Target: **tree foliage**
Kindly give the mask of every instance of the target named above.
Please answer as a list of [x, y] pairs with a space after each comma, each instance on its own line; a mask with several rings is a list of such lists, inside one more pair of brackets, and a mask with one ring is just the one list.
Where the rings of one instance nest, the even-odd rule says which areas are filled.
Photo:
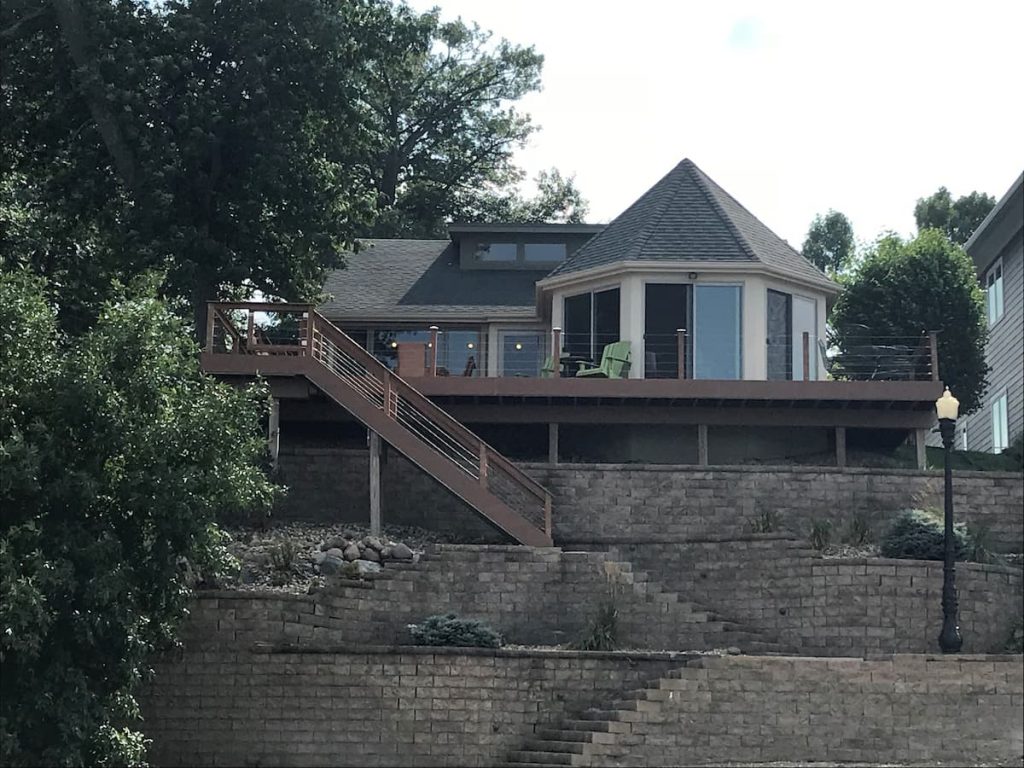
[[823, 271], [834, 274], [841, 272], [850, 264], [854, 254], [854, 238], [852, 226], [844, 214], [830, 209], [825, 216], [817, 215], [812, 222], [802, 248], [803, 255], [813, 264]]
[[133, 687], [144, 676], [148, 654], [169, 644], [189, 594], [188, 565], [212, 573], [226, 565], [215, 515], [267, 509], [274, 491], [257, 465], [265, 449], [259, 418], [267, 396], [260, 388], [243, 391], [203, 376], [185, 325], [150, 296], [125, 297], [103, 306], [96, 326], [79, 338], [58, 334], [54, 309], [46, 302], [41, 281], [22, 272], [0, 272], [0, 406], [0, 660], [0, 761], [5, 764], [68, 765], [137, 763], [143, 758], [142, 736], [126, 727], [135, 713]]
[[938, 191], [932, 195], [918, 200], [914, 212], [917, 226], [920, 232], [929, 228], [941, 230], [956, 244], [964, 245], [996, 204], [995, 198], [986, 194], [975, 191], [954, 201], [947, 188], [941, 186]]
[[850, 277], [836, 304], [832, 319], [838, 344], [844, 349], [862, 343], [864, 337], [918, 337], [925, 331], [938, 330], [939, 375], [960, 401], [961, 411], [965, 415], [977, 409], [984, 390], [987, 371], [984, 350], [987, 334], [983, 296], [970, 258], [941, 232], [929, 228], [907, 243], [894, 235], [883, 237], [865, 257]]

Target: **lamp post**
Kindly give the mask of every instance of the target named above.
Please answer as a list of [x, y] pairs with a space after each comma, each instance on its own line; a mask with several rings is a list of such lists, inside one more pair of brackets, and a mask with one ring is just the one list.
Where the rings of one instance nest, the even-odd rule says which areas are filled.
[[944, 557], [942, 597], [943, 623], [939, 638], [939, 645], [942, 653], [956, 653], [960, 651], [963, 642], [958, 625], [958, 609], [955, 582], [955, 543], [954, 539], [951, 453], [955, 435], [955, 427], [958, 414], [959, 401], [952, 395], [947, 387], [942, 395], [935, 403], [944, 450]]

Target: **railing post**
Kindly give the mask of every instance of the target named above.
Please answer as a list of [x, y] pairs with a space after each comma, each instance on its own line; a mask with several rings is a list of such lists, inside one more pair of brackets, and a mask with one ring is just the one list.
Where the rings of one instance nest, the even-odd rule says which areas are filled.
[[931, 371], [931, 381], [939, 381], [938, 348], [938, 331], [928, 331], [930, 349]]
[[313, 357], [314, 321], [314, 315], [311, 307], [302, 315], [306, 322], [305, 333], [305, 337], [302, 343], [306, 348], [305, 355]]
[[206, 340], [206, 351], [212, 354], [214, 350], [213, 348], [214, 342], [214, 333], [215, 311], [213, 302], [208, 302], [207, 307]]
[[802, 354], [803, 376], [803, 381], [810, 381], [810, 374], [809, 367], [810, 359], [809, 332], [805, 331], [802, 334]]
[[486, 490], [488, 486], [488, 461], [487, 448], [485, 444], [481, 443], [479, 449], [480, 453], [479, 464], [479, 481], [481, 486]]
[[545, 495], [544, 510], [544, 524], [545, 534], [550, 538], [552, 534], [552, 502], [550, 493]]
[[389, 418], [393, 418], [395, 415], [392, 410], [391, 404], [392, 396], [392, 381], [391, 376], [386, 374], [383, 378], [382, 386], [383, 388], [383, 408], [385, 415]]
[[683, 328], [676, 329], [677, 339], [677, 353], [678, 357], [677, 370], [677, 375], [679, 379], [686, 379], [686, 373], [685, 363], [686, 359], [686, 339], [687, 331]]
[[251, 347], [255, 341], [255, 336], [254, 319], [255, 313], [251, 308], [248, 311], [247, 338], [247, 346]]
[[437, 373], [437, 348], [439, 327], [435, 325], [429, 326], [430, 334], [430, 348], [431, 352], [430, 356], [430, 360], [428, 368], [430, 377], [436, 377]]
[[552, 327], [552, 342], [551, 355], [553, 363], [557, 370], [559, 358], [561, 357], [561, 343], [562, 329], [559, 327]]

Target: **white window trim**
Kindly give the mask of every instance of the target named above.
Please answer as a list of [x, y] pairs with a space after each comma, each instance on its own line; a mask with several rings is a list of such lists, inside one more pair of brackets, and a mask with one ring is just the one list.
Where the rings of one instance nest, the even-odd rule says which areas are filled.
[[999, 453], [1007, 448], [1009, 444], [1008, 433], [1007, 393], [1004, 389], [992, 402], [991, 408], [992, 432], [992, 453]]
[[[989, 328], [993, 327], [999, 323], [1005, 315], [1004, 291], [1005, 281], [1005, 271], [1003, 265], [1003, 261], [1000, 257], [990, 265], [985, 274], [986, 314]], [[998, 316], [993, 319], [992, 293], [997, 293], [996, 307], [999, 311]], [[990, 286], [990, 278], [998, 271], [1000, 277]]]

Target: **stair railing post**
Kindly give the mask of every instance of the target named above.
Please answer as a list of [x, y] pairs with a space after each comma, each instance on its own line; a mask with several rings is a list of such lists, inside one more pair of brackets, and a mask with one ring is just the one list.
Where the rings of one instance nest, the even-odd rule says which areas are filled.
[[545, 534], [550, 538], [552, 534], [552, 500], [550, 494], [546, 494], [544, 504], [544, 522]]
[[208, 302], [207, 307], [206, 340], [206, 352], [213, 354], [214, 340], [215, 309], [213, 302]]
[[304, 312], [302, 316], [305, 320], [306, 324], [305, 331], [305, 337], [302, 343], [306, 348], [305, 354], [312, 357], [314, 354], [313, 350], [314, 328], [314, 316], [311, 307]]
[[803, 381], [810, 381], [810, 376], [809, 365], [810, 361], [809, 346], [809, 332], [805, 331], [802, 334], [802, 354], [803, 376]]
[[435, 325], [431, 325], [429, 328], [430, 332], [430, 359], [428, 368], [430, 377], [436, 377], [437, 373], [437, 350], [439, 327]]
[[488, 489], [488, 461], [487, 448], [485, 444], [481, 443], [479, 447], [479, 480], [480, 484], [484, 489]]
[[685, 365], [686, 357], [686, 329], [680, 328], [676, 330], [677, 340], [677, 353], [678, 357], [677, 370], [677, 375], [679, 379], [686, 379], [686, 373]]
[[928, 331], [930, 349], [931, 371], [931, 381], [939, 381], [938, 346], [938, 331]]
[[255, 325], [254, 321], [255, 313], [251, 308], [248, 311], [247, 336], [246, 342], [248, 347], [251, 348], [255, 341]]

